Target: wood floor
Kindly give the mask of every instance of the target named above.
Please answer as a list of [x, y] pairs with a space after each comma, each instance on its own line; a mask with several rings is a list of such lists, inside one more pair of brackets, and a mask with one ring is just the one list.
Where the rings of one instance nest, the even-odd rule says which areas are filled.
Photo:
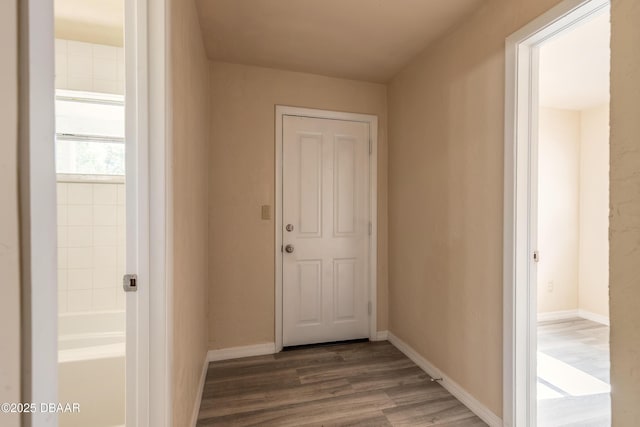
[[409, 359], [389, 343], [382, 342], [347, 344], [301, 349], [263, 356], [211, 363], [208, 369], [197, 426], [368, 426], [435, 426], [458, 427], [487, 426], [484, 422], [427, 375]]
[[[609, 327], [598, 323], [583, 319], [577, 318], [567, 320], [551, 322], [542, 322], [538, 324], [538, 351], [554, 358], [609, 384]], [[545, 427], [569, 426], [592, 427], [607, 427], [611, 425], [610, 416], [610, 393], [600, 393], [581, 396], [572, 396], [559, 388], [558, 391], [562, 397], [538, 401], [538, 425]], [[547, 384], [552, 388], [554, 384]]]

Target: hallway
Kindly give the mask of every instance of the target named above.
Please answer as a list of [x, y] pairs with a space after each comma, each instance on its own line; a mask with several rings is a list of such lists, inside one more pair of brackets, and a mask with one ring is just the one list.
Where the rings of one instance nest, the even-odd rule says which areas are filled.
[[209, 365], [197, 426], [232, 425], [267, 425], [288, 426], [321, 425], [377, 426], [416, 425], [469, 427], [487, 425], [466, 407], [387, 341], [323, 346], [287, 351], [271, 355], [216, 362]]

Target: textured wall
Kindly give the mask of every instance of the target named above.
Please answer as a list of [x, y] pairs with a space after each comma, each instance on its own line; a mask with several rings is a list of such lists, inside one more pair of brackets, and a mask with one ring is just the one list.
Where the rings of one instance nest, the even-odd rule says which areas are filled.
[[170, 5], [171, 28], [170, 51], [172, 104], [173, 206], [173, 292], [173, 375], [172, 382], [173, 404], [173, 427], [181, 427], [190, 425], [194, 405], [199, 397], [199, 383], [207, 349], [208, 231], [207, 217], [208, 203], [208, 176], [209, 86], [208, 63], [205, 54], [195, 5], [192, 0], [171, 0]]
[[560, 1], [558, 0], [490, 0], [471, 17], [422, 53], [389, 83], [389, 329], [468, 391], [497, 415], [502, 413], [503, 181], [505, 38]]
[[[0, 1], [0, 50], [3, 54], [3, 65], [0, 70], [0, 127], [3, 131], [0, 147], [0, 202], [0, 343], [0, 402], [20, 402], [20, 279], [18, 221], [17, 143], [18, 115], [17, 85], [18, 81], [17, 70], [17, 0]], [[0, 424], [7, 427], [16, 427], [20, 425], [20, 416], [16, 414], [0, 414]]]
[[640, 426], [640, 309], [640, 122], [638, 118], [640, 111], [640, 29], [640, 3], [635, 0], [612, 0], [612, 46], [610, 132], [610, 251], [609, 255], [610, 265], [611, 376], [612, 392], [612, 423], [614, 427]]
[[579, 261], [579, 290], [578, 301], [580, 309], [603, 316], [608, 317], [609, 313], [609, 242], [608, 238], [609, 222], [609, 104], [605, 104], [581, 112], [580, 178], [580, 197], [579, 222], [580, 226]]
[[379, 117], [378, 147], [378, 330], [385, 330], [387, 325], [387, 202], [386, 87], [382, 85], [271, 69], [214, 62], [211, 68], [211, 110], [210, 203], [210, 299], [209, 303], [210, 323], [209, 348], [214, 349], [270, 342], [274, 342], [274, 219], [261, 221], [260, 206], [267, 204], [274, 206], [275, 192], [275, 104], [373, 114]]

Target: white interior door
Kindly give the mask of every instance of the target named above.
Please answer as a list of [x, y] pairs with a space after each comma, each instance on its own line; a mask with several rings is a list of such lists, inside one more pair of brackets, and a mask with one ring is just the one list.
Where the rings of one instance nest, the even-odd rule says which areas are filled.
[[370, 220], [369, 215], [369, 123], [293, 116], [283, 116], [283, 197], [282, 201], [283, 283], [283, 345], [287, 346], [363, 338], [369, 335], [368, 315], [369, 301], [368, 289]]

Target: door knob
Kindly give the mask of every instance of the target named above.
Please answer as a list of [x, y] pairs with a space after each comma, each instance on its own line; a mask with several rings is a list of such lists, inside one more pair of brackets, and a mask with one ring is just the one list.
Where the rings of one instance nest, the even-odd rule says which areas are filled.
[[288, 253], [293, 253], [294, 251], [294, 246], [290, 244], [289, 244], [285, 246], [285, 251]]
[[290, 232], [294, 230], [294, 228], [293, 224], [287, 224], [285, 228], [286, 230], [286, 231]]

